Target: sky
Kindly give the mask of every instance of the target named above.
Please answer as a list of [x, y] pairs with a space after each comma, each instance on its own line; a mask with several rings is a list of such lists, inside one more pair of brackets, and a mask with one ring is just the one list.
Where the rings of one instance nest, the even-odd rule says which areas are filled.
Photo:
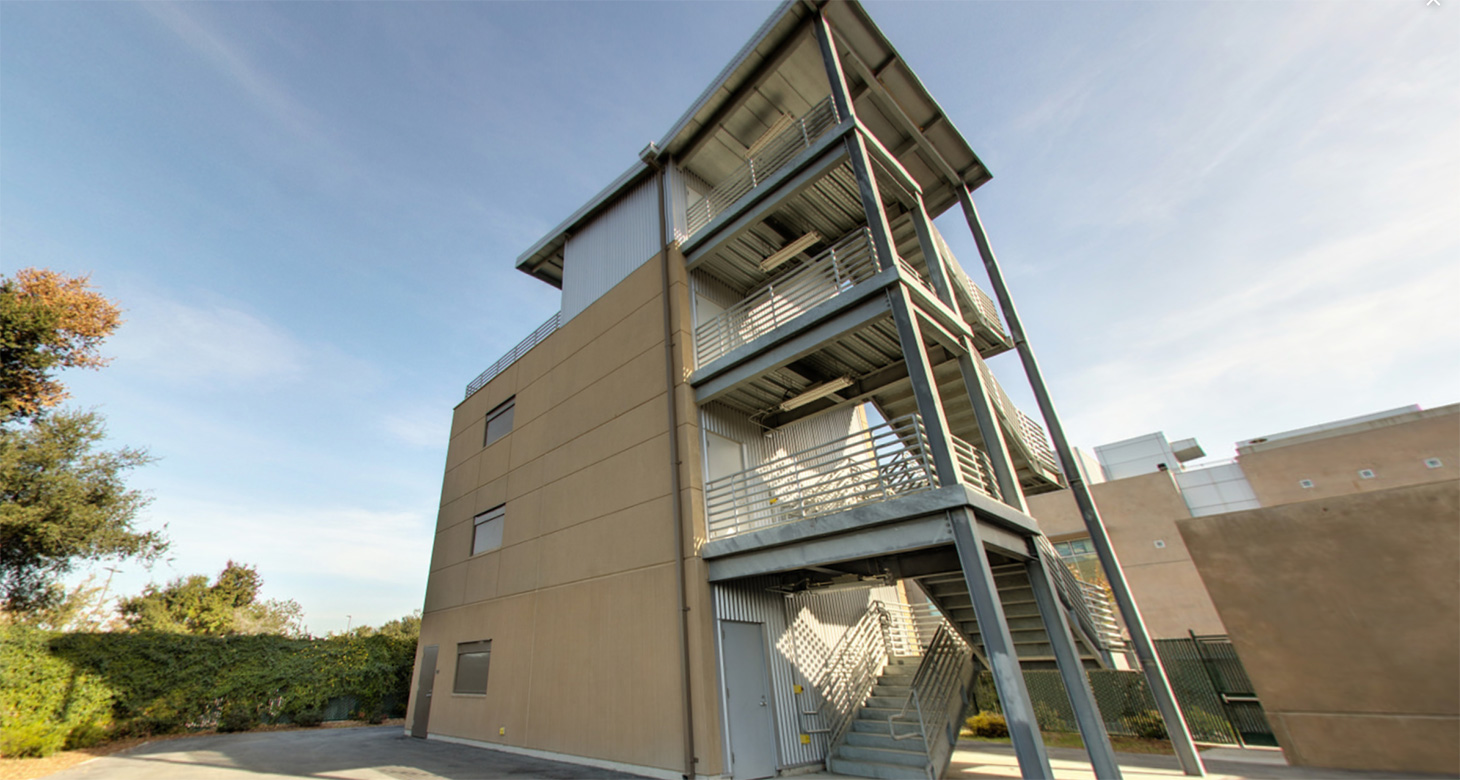
[[[7, 3], [0, 3], [0, 271], [37, 266], [83, 275], [125, 309], [125, 323], [102, 350], [115, 360], [101, 372], [65, 372], [75, 404], [106, 415], [111, 446], [145, 446], [159, 459], [129, 480], [154, 498], [139, 522], [172, 538], [170, 559], [151, 568], [125, 564], [112, 589], [125, 595], [184, 574], [215, 574], [231, 559], [259, 567], [266, 597], [297, 599], [314, 634], [406, 615], [422, 605], [452, 409], [469, 381], [559, 308], [558, 291], [513, 269], [516, 257], [629, 166], [646, 143], [660, 138], [776, 7], [762, 2]], [[995, 176], [974, 194], [1071, 441], [1086, 448], [1155, 431], [1198, 439], [1213, 458], [1233, 457], [1236, 440], [1417, 403], [1427, 408], [1460, 401], [1460, 3], [1449, 0], [1338, 2], [1107, 2], [875, 2], [866, 7]], [[983, 279], [967, 227], [956, 209], [936, 221], [974, 279]], [[1011, 395], [1032, 414], [1032, 400], [1013, 354], [990, 361]]]

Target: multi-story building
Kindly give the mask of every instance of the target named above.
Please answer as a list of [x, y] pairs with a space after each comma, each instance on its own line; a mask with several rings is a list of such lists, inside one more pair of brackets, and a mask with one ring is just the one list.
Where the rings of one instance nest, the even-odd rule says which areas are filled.
[[[757, 778], [824, 762], [843, 773], [921, 777], [945, 767], [974, 669], [992, 669], [1026, 775], [1050, 772], [1019, 667], [1059, 667], [1085, 714], [1094, 711], [1081, 669], [1109, 665], [1119, 639], [1025, 510], [1025, 495], [1060, 489], [1064, 480], [1041, 426], [1013, 406], [984, 362], [1013, 348], [996, 306], [952, 256], [931, 218], [961, 208], [987, 262], [993, 262], [970, 194], [991, 176], [904, 60], [858, 4], [789, 2], [780, 7], [678, 122], [611, 184], [523, 254], [517, 268], [562, 290], [562, 310], [469, 385], [453, 420], [409, 719], [410, 733], [664, 776]], [[1087, 732], [1094, 761], [1104, 734]]]
[[[1151, 634], [1158, 638], [1227, 633], [1178, 529], [1179, 520], [1460, 478], [1460, 403], [1426, 410], [1415, 405], [1239, 441], [1235, 460], [1191, 466], [1185, 464], [1206, 454], [1193, 438], [1172, 443], [1160, 432], [1095, 447], [1097, 462], [1083, 467], [1113, 543]], [[1073, 497], [1065, 490], [1030, 497], [1029, 509], [1069, 563], [1092, 580], [1098, 578], [1098, 566]]]

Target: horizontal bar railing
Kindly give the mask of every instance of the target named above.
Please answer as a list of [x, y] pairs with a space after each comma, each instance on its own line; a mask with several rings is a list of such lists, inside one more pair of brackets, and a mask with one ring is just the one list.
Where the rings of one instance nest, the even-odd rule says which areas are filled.
[[1005, 430], [1016, 437], [1015, 442], [1030, 460], [1038, 461], [1038, 465], [1056, 474], [1061, 473], [1043, 428], [1017, 408], [985, 362], [980, 359], [975, 361], [984, 380], [996, 413], [1000, 416]]
[[823, 667], [810, 677], [811, 687], [818, 693], [819, 703], [815, 709], [802, 712], [802, 716], [819, 716], [826, 725], [820, 728], [813, 726], [805, 733], [825, 733], [828, 738], [827, 762], [832, 757], [834, 747], [846, 733], [858, 710], [868, 697], [891, 656], [891, 645], [889, 641], [889, 617], [885, 604], [874, 600], [860, 620], [843, 634]]
[[465, 397], [470, 396], [523, 356], [528, 351], [554, 332], [560, 325], [561, 311], [553, 315], [505, 355], [473, 380], [466, 388]]
[[1105, 649], [1110, 649], [1107, 644], [1108, 636], [1097, 623], [1084, 589], [1080, 581], [1064, 563], [1062, 558], [1046, 536], [1039, 534], [1034, 537], [1037, 550], [1044, 566], [1050, 573], [1062, 601], [1087, 637]]
[[991, 462], [986, 453], [956, 436], [950, 436], [957, 464], [964, 483], [987, 496], [996, 500], [1002, 500]]
[[832, 99], [828, 96], [790, 124], [772, 139], [760, 146], [746, 162], [715, 185], [707, 196], [686, 209], [686, 233], [692, 236], [741, 198], [767, 180], [794, 158], [841, 121]]
[[867, 227], [851, 233], [817, 255], [809, 262], [751, 292], [746, 298], [695, 328], [696, 366], [702, 366], [732, 350], [780, 327], [813, 307], [874, 276], [879, 271], [878, 258]]
[[963, 307], [966, 320], [976, 327], [980, 326], [995, 336], [995, 340], [1008, 344], [1010, 340], [999, 318], [994, 301], [969, 277], [940, 234], [935, 234], [938, 246], [955, 278], [954, 293], [958, 296]]
[[707, 483], [705, 494], [709, 538], [725, 538], [766, 527], [822, 516], [865, 504], [938, 487], [937, 477], [929, 456], [926, 435], [919, 416], [907, 415]]

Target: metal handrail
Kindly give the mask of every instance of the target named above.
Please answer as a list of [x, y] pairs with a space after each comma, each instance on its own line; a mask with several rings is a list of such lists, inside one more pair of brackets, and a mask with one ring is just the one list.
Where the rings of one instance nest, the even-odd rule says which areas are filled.
[[511, 350], [467, 385], [464, 397], [469, 397], [511, 365], [560, 327], [561, 311], [553, 315]]
[[1001, 419], [1004, 429], [1012, 434], [1012, 440], [1032, 463], [1058, 475], [1060, 471], [1043, 428], [1017, 408], [983, 359], [974, 359], [987, 388], [996, 413]]
[[929, 454], [926, 435], [920, 417], [913, 413], [783, 457], [707, 483], [705, 492], [708, 532], [711, 539], [725, 538], [765, 527], [836, 513], [852, 507], [938, 487], [938, 479]]
[[801, 713], [821, 717], [826, 724], [824, 729], [808, 729], [808, 733], [825, 731], [828, 735], [827, 762], [831, 759], [833, 748], [849, 728], [858, 710], [868, 697], [882, 671], [892, 656], [889, 625], [891, 620], [886, 605], [879, 601], [873, 601], [858, 622], [844, 633], [819, 671], [810, 679], [812, 687], [820, 695], [820, 702], [815, 709]]
[[747, 193], [759, 186], [841, 121], [832, 98], [828, 96], [790, 124], [772, 139], [761, 145], [745, 163], [718, 182], [704, 198], [686, 209], [686, 234], [692, 236]]
[[934, 234], [940, 251], [945, 259], [957, 282], [954, 286], [954, 293], [960, 297], [966, 319], [971, 325], [982, 326], [995, 336], [997, 340], [1008, 344], [1010, 340], [997, 313], [997, 308], [991, 297], [971, 279], [951, 251], [941, 234], [935, 230]]
[[996, 500], [1001, 500], [1001, 496], [991, 462], [986, 453], [956, 436], [950, 435], [956, 462], [965, 484]]
[[[936, 780], [937, 773], [934, 756], [934, 737], [945, 732], [948, 723], [951, 698], [967, 680], [964, 673], [971, 661], [973, 649], [957, 629], [943, 618], [923, 653], [908, 695], [899, 711], [888, 716], [889, 735], [896, 741], [922, 736], [927, 757], [926, 769], [930, 780]], [[898, 723], [910, 723], [914, 713], [919, 730], [899, 732]]]
[[1050, 572], [1061, 600], [1067, 608], [1087, 637], [1105, 649], [1113, 649], [1107, 643], [1108, 635], [1100, 629], [1092, 612], [1090, 603], [1081, 582], [1065, 564], [1062, 558], [1047, 537], [1041, 534], [1034, 537], [1037, 551], [1041, 557], [1045, 568]]
[[864, 227], [845, 236], [804, 264], [754, 290], [744, 299], [695, 328], [696, 366], [702, 366], [730, 351], [782, 326], [819, 304], [874, 276], [879, 270], [877, 254], [868, 229]]

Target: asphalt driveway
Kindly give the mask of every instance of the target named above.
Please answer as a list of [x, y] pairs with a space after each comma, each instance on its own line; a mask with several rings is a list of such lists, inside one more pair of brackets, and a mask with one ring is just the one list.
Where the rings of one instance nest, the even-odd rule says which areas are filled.
[[481, 780], [489, 778], [543, 778], [547, 780], [582, 778], [635, 778], [627, 774], [436, 741], [427, 741], [404, 736], [400, 726], [248, 733], [188, 738], [146, 744], [127, 753], [101, 758], [48, 777], [54, 780], [233, 780], [241, 778], [329, 778], [333, 780]]

